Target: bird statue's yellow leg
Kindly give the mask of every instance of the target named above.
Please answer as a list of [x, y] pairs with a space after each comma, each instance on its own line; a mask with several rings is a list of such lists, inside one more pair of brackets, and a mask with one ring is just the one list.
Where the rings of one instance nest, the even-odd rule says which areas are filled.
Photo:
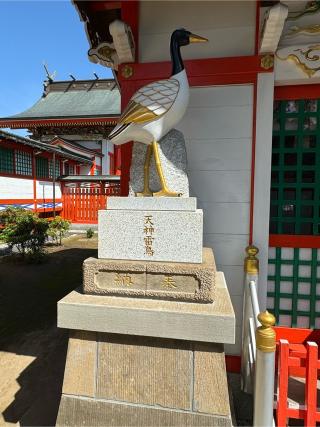
[[153, 196], [159, 197], [163, 196], [170, 197], [177, 197], [181, 196], [181, 194], [176, 192], [174, 192], [168, 189], [166, 181], [163, 172], [160, 159], [157, 140], [156, 142], [155, 139], [152, 144], [156, 167], [162, 188], [160, 191], [153, 193]]
[[144, 169], [144, 187], [142, 192], [136, 193], [136, 196], [143, 197], [152, 196], [153, 194], [150, 189], [149, 184], [149, 175], [151, 159], [153, 149], [152, 145], [148, 145], [145, 158]]

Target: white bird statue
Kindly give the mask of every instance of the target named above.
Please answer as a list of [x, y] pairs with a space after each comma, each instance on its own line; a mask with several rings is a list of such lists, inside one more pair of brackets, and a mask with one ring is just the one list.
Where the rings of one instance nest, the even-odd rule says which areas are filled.
[[[148, 145], [144, 167], [144, 190], [136, 195], [141, 196], [180, 196], [180, 194], [172, 191], [168, 188], [163, 172], [160, 160], [158, 146], [158, 141], [165, 135], [181, 120], [185, 113], [188, 105], [189, 97], [189, 86], [187, 77], [180, 51], [180, 47], [196, 42], [205, 42], [209, 40], [194, 34], [184, 29], [176, 29], [171, 36], [170, 49], [172, 65], [172, 74], [170, 78], [153, 82], [141, 88], [133, 95], [121, 116], [117, 125], [109, 135], [110, 140], [117, 145], [123, 144], [131, 141], [140, 142]], [[149, 175], [150, 163], [152, 154], [154, 155], [156, 168], [158, 173], [162, 189], [158, 192], [152, 193], [149, 187]]]

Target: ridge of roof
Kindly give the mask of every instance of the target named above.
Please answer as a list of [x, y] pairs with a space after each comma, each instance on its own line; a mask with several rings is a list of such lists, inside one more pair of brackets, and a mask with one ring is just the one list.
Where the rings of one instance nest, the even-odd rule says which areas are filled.
[[59, 140], [66, 143], [67, 145], [71, 145], [72, 146], [76, 149], [79, 149], [85, 152], [89, 153], [93, 155], [99, 155], [102, 157], [104, 156], [96, 150], [85, 147], [75, 141], [61, 137], [58, 135], [57, 135], [50, 141], [50, 145], [53, 146], [55, 146], [54, 142], [58, 140]]

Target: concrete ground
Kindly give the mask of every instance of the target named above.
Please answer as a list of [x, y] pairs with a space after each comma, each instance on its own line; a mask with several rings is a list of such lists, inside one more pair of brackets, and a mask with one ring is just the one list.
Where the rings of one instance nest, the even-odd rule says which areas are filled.
[[54, 426], [60, 399], [67, 345], [67, 335], [66, 331], [52, 327], [47, 329], [31, 332], [16, 338], [14, 342], [2, 346], [0, 353], [0, 425], [7, 426], [13, 425], [26, 426]]

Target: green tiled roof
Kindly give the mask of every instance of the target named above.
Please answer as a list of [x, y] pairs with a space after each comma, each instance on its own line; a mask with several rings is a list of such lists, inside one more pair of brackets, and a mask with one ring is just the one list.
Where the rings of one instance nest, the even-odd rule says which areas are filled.
[[23, 112], [6, 118], [11, 120], [20, 119], [36, 119], [61, 118], [102, 117], [118, 117], [120, 114], [120, 93], [114, 80], [95, 80], [93, 81], [53, 82], [48, 85], [42, 98], [37, 101], [33, 106]]

